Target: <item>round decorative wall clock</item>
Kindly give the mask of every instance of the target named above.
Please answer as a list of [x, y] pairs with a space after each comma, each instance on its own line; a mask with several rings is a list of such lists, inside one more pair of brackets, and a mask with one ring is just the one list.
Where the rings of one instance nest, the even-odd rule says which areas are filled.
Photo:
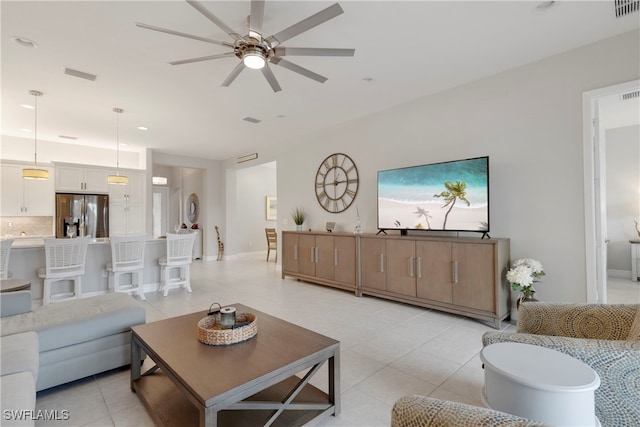
[[315, 190], [317, 199], [320, 205], [327, 211], [331, 213], [339, 213], [345, 211], [353, 202], [357, 194], [359, 183], [359, 177], [357, 168], [354, 162], [348, 155], [341, 153], [334, 153], [323, 160], [317, 171], [315, 182]]

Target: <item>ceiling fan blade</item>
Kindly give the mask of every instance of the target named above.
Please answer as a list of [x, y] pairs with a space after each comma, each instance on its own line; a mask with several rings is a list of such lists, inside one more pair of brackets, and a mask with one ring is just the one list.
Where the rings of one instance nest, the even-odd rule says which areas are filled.
[[295, 72], [320, 83], [324, 83], [327, 79], [327, 78], [305, 68], [286, 60], [281, 58], [274, 57], [270, 60], [273, 63], [289, 70]]
[[343, 13], [343, 10], [339, 4], [335, 3], [327, 8], [273, 35], [268, 37], [267, 40], [274, 46], [282, 43], [306, 31], [331, 19]]
[[304, 48], [282, 47], [276, 47], [274, 50], [276, 56], [343, 56], [347, 57], [354, 56], [355, 49], [327, 48]]
[[177, 36], [193, 39], [205, 42], [219, 45], [226, 46], [233, 48], [234, 46], [232, 43], [211, 39], [189, 34], [176, 31], [159, 27], [137, 22], [136, 21], [136, 26], [142, 28], [165, 33]]
[[227, 52], [227, 53], [212, 55], [201, 57], [189, 59], [174, 61], [169, 62], [169, 64], [174, 65], [179, 65], [198, 62], [206, 61], [216, 59], [231, 57], [235, 56], [235, 52]]
[[244, 38], [234, 31], [217, 17], [196, 0], [186, 0], [188, 4], [189, 4], [197, 10], [217, 26], [224, 31], [229, 35], [236, 40], [240, 40]]
[[265, 65], [261, 70], [274, 92], [278, 92], [282, 90], [271, 69], [268, 64], [265, 64]]
[[244, 64], [241, 60], [238, 64], [224, 81], [221, 86], [225, 87], [229, 87], [230, 85], [236, 78], [245, 68]]
[[250, 31], [256, 32], [262, 35], [262, 31], [264, 12], [264, 7], [265, 3], [264, 0], [251, 0], [251, 9], [249, 23], [249, 27]]

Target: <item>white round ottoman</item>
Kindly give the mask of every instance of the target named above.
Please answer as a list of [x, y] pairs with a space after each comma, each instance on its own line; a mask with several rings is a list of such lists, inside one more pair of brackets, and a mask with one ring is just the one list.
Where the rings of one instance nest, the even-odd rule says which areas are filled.
[[599, 426], [600, 424], [595, 415], [594, 392], [600, 385], [600, 379], [597, 373], [587, 365], [579, 360], [554, 350], [534, 345], [508, 342], [489, 345], [482, 350], [480, 356], [484, 364], [485, 385], [483, 391], [483, 398], [488, 406], [497, 410], [555, 426]]

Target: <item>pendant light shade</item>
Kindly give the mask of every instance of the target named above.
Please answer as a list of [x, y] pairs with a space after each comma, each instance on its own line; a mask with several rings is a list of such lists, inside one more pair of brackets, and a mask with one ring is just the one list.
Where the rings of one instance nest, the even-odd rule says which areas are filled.
[[37, 98], [43, 95], [42, 91], [32, 90], [28, 93], [33, 96], [35, 100], [34, 111], [34, 123], [35, 121], [34, 130], [34, 164], [32, 168], [23, 168], [22, 175], [24, 179], [30, 179], [47, 180], [49, 176], [48, 171], [37, 167]]
[[128, 184], [128, 177], [119, 175], [119, 115], [125, 111], [120, 108], [114, 108], [113, 111], [117, 114], [117, 118], [116, 147], [117, 151], [116, 168], [116, 175], [108, 175], [107, 180], [108, 184], [120, 185], [124, 185]]
[[167, 177], [163, 176], [156, 172], [159, 172], [159, 166], [155, 164], [154, 168], [156, 173], [153, 174], [152, 179], [152, 184], [155, 185], [167, 185], [168, 181]]

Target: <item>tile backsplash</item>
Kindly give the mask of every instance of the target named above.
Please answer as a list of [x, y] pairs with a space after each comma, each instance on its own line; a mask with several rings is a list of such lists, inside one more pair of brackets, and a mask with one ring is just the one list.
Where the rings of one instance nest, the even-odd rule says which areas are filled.
[[31, 217], [27, 216], [21, 217], [0, 217], [0, 237], [7, 237], [11, 235], [14, 237], [20, 237], [23, 232], [25, 237], [33, 237], [52, 236], [54, 233], [54, 216], [35, 216]]

